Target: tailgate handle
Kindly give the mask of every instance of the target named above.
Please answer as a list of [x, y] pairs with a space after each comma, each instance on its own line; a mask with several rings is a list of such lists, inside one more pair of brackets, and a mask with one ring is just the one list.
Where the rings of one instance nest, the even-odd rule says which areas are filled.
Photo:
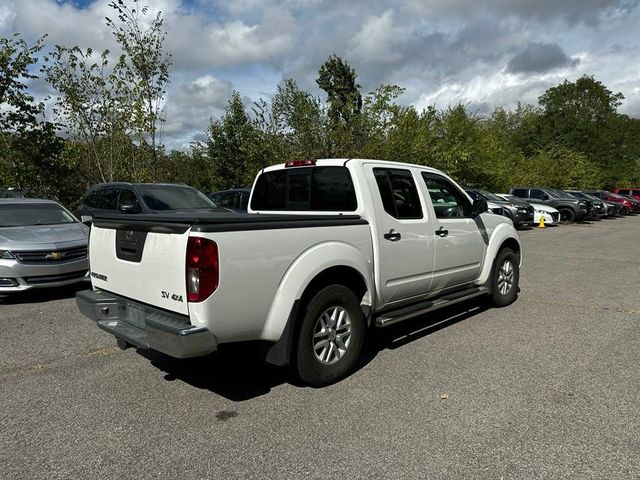
[[139, 263], [142, 257], [144, 246], [148, 232], [131, 230], [116, 230], [116, 255], [118, 259]]

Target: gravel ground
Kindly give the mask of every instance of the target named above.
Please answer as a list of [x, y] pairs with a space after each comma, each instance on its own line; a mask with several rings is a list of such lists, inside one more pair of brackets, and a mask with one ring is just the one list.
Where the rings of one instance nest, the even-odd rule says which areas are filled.
[[179, 361], [151, 352], [116, 349], [114, 340], [77, 312], [72, 289], [34, 293], [0, 303], [0, 479], [129, 478], [381, 478], [640, 478], [640, 216], [520, 232], [525, 258], [521, 276], [521, 293], [516, 303], [504, 309], [483, 309], [474, 301], [390, 328], [377, 335], [358, 370], [342, 382], [320, 390], [291, 385], [281, 370], [263, 364], [253, 351], [242, 346], [206, 359]]

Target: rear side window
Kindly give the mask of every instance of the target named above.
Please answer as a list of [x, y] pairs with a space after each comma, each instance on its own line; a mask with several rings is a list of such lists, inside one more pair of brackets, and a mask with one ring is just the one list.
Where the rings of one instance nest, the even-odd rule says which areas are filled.
[[546, 194], [542, 190], [532, 189], [531, 188], [530, 197], [534, 199], [546, 200], [550, 197]]
[[90, 194], [92, 204], [86, 203], [92, 207], [107, 210], [117, 210], [118, 195], [119, 193], [118, 189], [113, 187], [106, 187], [95, 191], [93, 194]]
[[373, 170], [385, 211], [390, 215], [398, 219], [418, 219], [423, 218], [422, 209], [414, 180], [411, 172], [407, 170], [389, 169], [381, 169], [377, 168]]
[[99, 197], [98, 192], [95, 191], [88, 194], [83, 203], [87, 206], [95, 208], [98, 206], [98, 199]]
[[527, 189], [515, 189], [512, 191], [512, 195], [522, 198], [527, 198]]
[[628, 189], [619, 189], [617, 193], [622, 194], [629, 194], [630, 192], [630, 190]]
[[355, 211], [357, 207], [356, 195], [350, 173], [346, 167], [332, 166], [325, 167], [309, 167], [278, 170], [261, 174], [257, 180], [254, 188], [251, 206], [252, 210], [283, 211]]
[[640, 190], [633, 190], [631, 194], [635, 196], [640, 196]]

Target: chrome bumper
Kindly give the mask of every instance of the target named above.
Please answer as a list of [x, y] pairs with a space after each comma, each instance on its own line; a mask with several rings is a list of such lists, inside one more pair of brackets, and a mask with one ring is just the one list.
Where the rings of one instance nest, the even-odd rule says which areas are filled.
[[76, 293], [76, 302], [81, 313], [92, 320], [96, 321], [99, 328], [137, 347], [156, 350], [176, 358], [186, 358], [203, 356], [213, 352], [217, 349], [217, 343], [214, 336], [207, 328], [191, 325], [187, 317], [138, 303], [106, 292], [89, 290]]

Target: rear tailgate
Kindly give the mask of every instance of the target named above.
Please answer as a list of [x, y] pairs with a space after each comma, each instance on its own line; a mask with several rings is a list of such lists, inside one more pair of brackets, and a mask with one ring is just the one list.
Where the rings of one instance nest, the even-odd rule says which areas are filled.
[[186, 315], [188, 310], [185, 275], [185, 263], [187, 244], [190, 230], [187, 224], [169, 231], [154, 231], [143, 224], [138, 225], [134, 222], [127, 222], [128, 225], [116, 227], [97, 219], [92, 226], [90, 238], [90, 265], [92, 281], [94, 287], [137, 301], [163, 309]]

